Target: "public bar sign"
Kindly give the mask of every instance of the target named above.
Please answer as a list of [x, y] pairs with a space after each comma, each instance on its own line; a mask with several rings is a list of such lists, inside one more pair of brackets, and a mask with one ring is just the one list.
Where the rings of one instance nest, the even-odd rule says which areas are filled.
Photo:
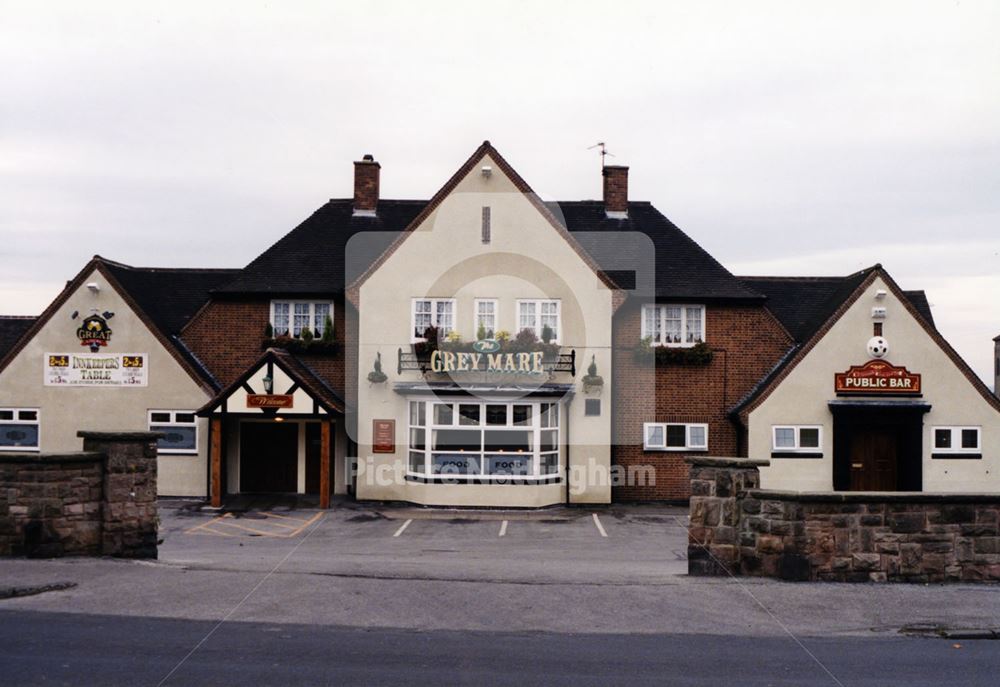
[[44, 363], [44, 386], [68, 387], [83, 386], [143, 387], [148, 386], [149, 360], [148, 354], [142, 353], [110, 354], [76, 353], [46, 353]]
[[872, 360], [860, 366], [852, 366], [847, 372], [835, 374], [835, 391], [840, 394], [847, 393], [884, 394], [888, 395], [895, 394], [913, 395], [922, 393], [921, 375], [909, 372], [905, 367], [897, 367], [883, 360]]
[[395, 453], [395, 420], [391, 419], [373, 419], [373, 453]]
[[294, 404], [294, 397], [291, 395], [271, 395], [249, 394], [247, 397], [247, 408], [265, 409], [293, 408]]

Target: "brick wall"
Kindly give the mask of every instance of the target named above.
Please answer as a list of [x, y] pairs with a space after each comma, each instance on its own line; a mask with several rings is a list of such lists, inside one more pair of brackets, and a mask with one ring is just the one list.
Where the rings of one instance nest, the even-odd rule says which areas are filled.
[[[266, 329], [270, 318], [270, 298], [254, 300], [219, 300], [210, 302], [183, 331], [182, 338], [191, 351], [203, 362], [224, 387], [241, 376], [262, 355]], [[305, 353], [296, 355], [340, 393], [344, 388], [344, 309], [342, 301], [334, 301], [334, 340], [340, 344], [336, 354], [315, 354]]]
[[689, 542], [689, 574], [765, 576], [791, 580], [818, 580], [848, 582], [883, 581], [909, 582], [1000, 581], [1000, 495], [987, 494], [860, 492], [807, 493], [759, 490], [758, 466], [770, 461], [701, 458], [692, 460]]
[[776, 363], [792, 344], [790, 337], [766, 309], [759, 306], [706, 306], [706, 340], [713, 352], [712, 362], [703, 366], [667, 365], [636, 361], [635, 350], [641, 338], [641, 304], [625, 304], [616, 316], [614, 338], [614, 438], [613, 457], [615, 464], [625, 466], [652, 465], [656, 472], [655, 485], [626, 485], [613, 488], [614, 500], [684, 500], [690, 495], [688, 473], [684, 453], [643, 451], [643, 422], [675, 422], [708, 423], [709, 455], [741, 455], [746, 451], [744, 433], [728, 418], [728, 412]]
[[156, 470], [157, 465], [156, 434], [147, 432], [123, 433], [81, 433], [84, 440], [84, 452], [65, 454], [0, 454], [0, 555], [26, 555], [44, 557], [67, 555], [106, 555], [137, 558], [156, 558], [157, 552]]

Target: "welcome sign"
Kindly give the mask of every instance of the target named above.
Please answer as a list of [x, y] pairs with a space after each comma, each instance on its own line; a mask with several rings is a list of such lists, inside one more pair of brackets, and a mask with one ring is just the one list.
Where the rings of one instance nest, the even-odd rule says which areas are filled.
[[61, 387], [86, 386], [143, 387], [148, 386], [148, 354], [142, 353], [111, 354], [59, 353], [45, 353], [44, 385]]

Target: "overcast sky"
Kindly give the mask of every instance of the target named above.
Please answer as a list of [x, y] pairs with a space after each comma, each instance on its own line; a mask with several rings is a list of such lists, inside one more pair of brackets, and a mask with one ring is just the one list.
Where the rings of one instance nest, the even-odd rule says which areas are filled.
[[904, 288], [926, 288], [940, 330], [992, 385], [992, 340], [1000, 327], [1000, 2], [606, 2], [196, 3], [0, 2], [0, 314], [38, 314], [94, 253], [135, 265], [241, 267], [331, 197], [351, 196], [353, 161], [370, 152], [382, 163], [382, 197], [429, 198], [483, 139], [489, 139], [544, 198], [571, 199], [600, 197], [599, 157], [587, 147], [600, 140], [617, 156], [608, 162], [630, 165], [631, 198], [649, 200], [736, 274], [845, 274], [881, 261]]

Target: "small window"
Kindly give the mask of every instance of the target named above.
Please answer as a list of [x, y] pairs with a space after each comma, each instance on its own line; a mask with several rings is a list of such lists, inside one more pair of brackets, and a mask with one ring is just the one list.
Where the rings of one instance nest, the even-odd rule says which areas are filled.
[[39, 411], [35, 409], [3, 408], [0, 412], [0, 451], [38, 451], [40, 446], [40, 428]]
[[495, 299], [475, 299], [475, 320], [476, 330], [475, 334], [477, 339], [493, 339], [497, 329], [498, 301]]
[[491, 244], [491, 208], [485, 205], [482, 209], [481, 239], [483, 244]]
[[790, 452], [815, 453], [821, 451], [821, 426], [794, 426], [772, 426], [772, 450], [778, 452]]
[[963, 455], [980, 455], [981, 447], [981, 429], [977, 427], [933, 427], [934, 457], [941, 455], [959, 457]]
[[601, 399], [585, 399], [585, 416], [601, 416]]
[[642, 310], [641, 327], [641, 337], [649, 340], [651, 346], [664, 346], [689, 347], [705, 341], [705, 305], [671, 305], [645, 305]]
[[644, 423], [644, 446], [645, 450], [696, 451], [703, 451], [708, 449], [708, 425], [701, 423]]
[[444, 337], [454, 329], [454, 319], [455, 303], [454, 299], [419, 298], [412, 301], [411, 333], [413, 342], [426, 341], [426, 332], [429, 327], [437, 328], [439, 337]]
[[198, 432], [197, 419], [193, 412], [188, 410], [175, 411], [159, 410], [149, 411], [149, 430], [163, 433], [166, 435], [158, 440], [157, 446], [159, 454], [196, 454], [198, 450]]
[[332, 303], [328, 302], [296, 301], [271, 301], [271, 317], [270, 321], [274, 336], [289, 336], [295, 338], [300, 338], [306, 329], [315, 338], [322, 338], [328, 327], [332, 327], [333, 309]]
[[561, 334], [561, 306], [559, 300], [518, 300], [518, 332], [526, 329], [534, 332], [538, 339], [551, 343], [559, 343]]

